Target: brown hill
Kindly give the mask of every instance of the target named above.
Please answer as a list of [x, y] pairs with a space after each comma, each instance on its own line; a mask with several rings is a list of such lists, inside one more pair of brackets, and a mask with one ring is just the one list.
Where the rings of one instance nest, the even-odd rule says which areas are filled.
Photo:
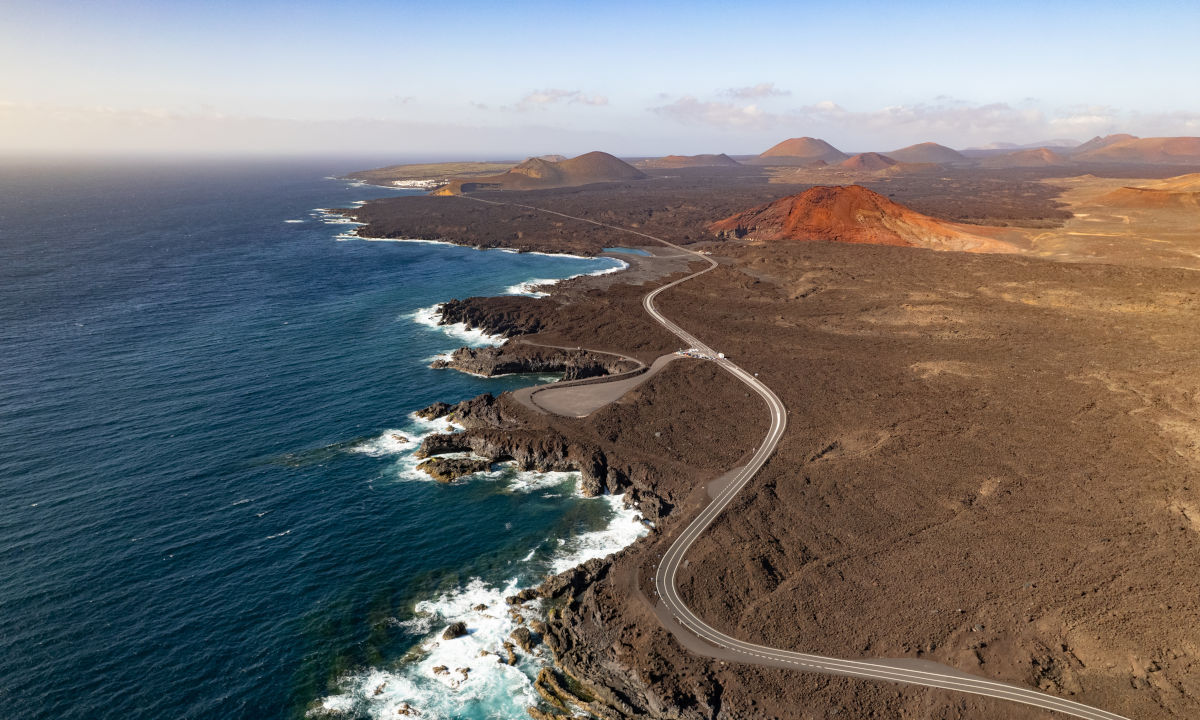
[[1093, 202], [1098, 205], [1128, 208], [1161, 209], [1191, 209], [1200, 208], [1200, 173], [1192, 173], [1154, 181], [1149, 181], [1141, 185], [1123, 187], [1096, 198]]
[[641, 171], [608, 153], [594, 151], [559, 163], [539, 158], [531, 158], [500, 175], [473, 178], [453, 181], [436, 191], [435, 195], [452, 195], [485, 190], [528, 190], [578, 186], [595, 183], [641, 179], [647, 177]]
[[952, 164], [969, 162], [968, 158], [960, 153], [948, 147], [932, 142], [927, 142], [910, 146], [887, 153], [889, 157], [899, 162], [912, 163], [923, 163]]
[[1147, 183], [1141, 187], [1163, 190], [1184, 191], [1200, 191], [1200, 173], [1190, 173], [1154, 182]]
[[897, 161], [885, 155], [872, 152], [858, 154], [840, 163], [839, 166], [846, 169], [865, 171], [873, 171], [884, 170], [897, 165]]
[[1128, 208], [1163, 209], [1173, 208], [1178, 209], [1200, 209], [1200, 191], [1180, 192], [1158, 189], [1127, 187], [1121, 187], [1094, 200], [1096, 204], [1115, 207]]
[[1046, 167], [1061, 166], [1069, 162], [1065, 157], [1047, 148], [1035, 148], [989, 157], [980, 162], [985, 167], [1002, 168]]
[[978, 252], [1016, 252], [1015, 248], [1003, 242], [967, 231], [964, 227], [940, 221], [916, 212], [864, 187], [852, 186], [821, 186], [753, 208], [711, 224], [708, 229], [723, 237], [743, 237], [748, 235], [759, 241], [807, 241], [822, 240], [851, 243], [918, 247], [930, 249]]
[[824, 163], [840, 162], [850, 157], [823, 140], [809, 137], [787, 139], [770, 148], [749, 162], [758, 165], [804, 165]]
[[1167, 164], [1200, 164], [1200, 137], [1183, 137], [1137, 138], [1128, 135], [1126, 138], [1076, 153], [1075, 158], [1082, 161], [1124, 163]]
[[648, 158], [635, 163], [636, 167], [662, 169], [669, 169], [693, 167], [731, 166], [737, 166], [741, 164], [724, 154], [703, 154], [699, 155], [687, 156], [672, 155], [659, 158]]
[[1129, 134], [1112, 134], [1104, 137], [1098, 136], [1082, 144], [1067, 151], [1070, 154], [1080, 154], [1100, 149], [1110, 145], [1138, 139], [1137, 137]]

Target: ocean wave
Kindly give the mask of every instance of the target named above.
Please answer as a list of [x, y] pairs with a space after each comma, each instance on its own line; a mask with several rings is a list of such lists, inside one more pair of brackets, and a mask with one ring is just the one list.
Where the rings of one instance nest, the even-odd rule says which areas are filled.
[[[509, 613], [505, 597], [517, 591], [515, 582], [499, 588], [475, 578], [462, 588], [416, 605], [415, 613], [432, 632], [413, 649], [408, 661], [394, 671], [375, 669], [345, 679], [338, 694], [321, 699], [318, 708], [326, 712], [366, 715], [377, 718], [396, 718], [409, 709], [417, 710], [422, 718], [443, 719], [470, 717], [507, 718], [527, 718], [525, 708], [535, 704], [538, 696], [533, 687], [533, 678], [542, 664], [541, 648], [532, 656], [520, 651], [518, 665], [511, 666], [498, 660], [506, 656], [503, 645], [518, 625]], [[442, 639], [441, 631], [455, 621], [465, 622], [468, 635], [450, 640]]]
[[419, 444], [419, 439], [401, 430], [389, 429], [378, 436], [362, 442], [351, 447], [351, 452], [367, 455], [371, 457], [382, 457], [397, 454], [406, 450], [414, 448]]
[[631, 544], [649, 532], [636, 507], [626, 507], [624, 495], [603, 495], [598, 500], [609, 504], [613, 513], [613, 517], [606, 527], [567, 539], [550, 563], [551, 572], [557, 574], [566, 571], [591, 559], [605, 557]]
[[535, 278], [530, 280], [513, 285], [505, 289], [505, 294], [514, 295], [523, 295], [531, 297], [546, 297], [550, 293], [535, 289], [539, 287], [551, 286], [560, 282], [560, 279], [553, 279]]
[[536, 278], [509, 286], [504, 292], [510, 295], [523, 295], [533, 297], [546, 297], [551, 293], [537, 289], [541, 287], [553, 286], [566, 280], [584, 276], [600, 276], [621, 271], [629, 267], [628, 263], [614, 258], [606, 258], [618, 264], [613, 266], [588, 273], [582, 273], [559, 279], [550, 279]]
[[[461, 588], [415, 604], [411, 619], [393, 619], [392, 625], [420, 637], [415, 647], [400, 664], [389, 670], [374, 668], [342, 679], [336, 693], [319, 700], [311, 714], [329, 713], [389, 718], [411, 713], [430, 718], [484, 717], [515, 720], [528, 717], [525, 709], [539, 702], [533, 682], [538, 671], [547, 664], [547, 650], [540, 645], [531, 653], [518, 651], [518, 663], [512, 666], [498, 660], [507, 655], [502, 647], [519, 624], [510, 612], [505, 599], [521, 589], [517, 580], [492, 585], [476, 577]], [[592, 558], [606, 556], [630, 544], [647, 531], [634, 510], [625, 507], [623, 496], [604, 496], [594, 501], [609, 503], [614, 515], [605, 528], [570, 538], [559, 544], [548, 565], [553, 572], [560, 572]], [[448, 641], [442, 637], [442, 631], [452, 622], [464, 622], [468, 634]], [[537, 547], [519, 562], [525, 572], [546, 567], [536, 559]], [[524, 617], [541, 616], [541, 604], [536, 600], [526, 603], [520, 611]]]
[[310, 216], [326, 224], [335, 225], [350, 225], [361, 226], [366, 224], [349, 218], [341, 214], [325, 208], [314, 208]]
[[437, 245], [448, 246], [454, 246], [457, 244], [446, 241], [414, 238], [392, 238], [370, 237], [360, 235], [356, 235], [356, 239], [372, 242], [383, 242], [406, 243]]
[[439, 331], [472, 347], [494, 346], [504, 344], [507, 339], [502, 336], [490, 334], [480, 329], [468, 329], [464, 323], [444, 324], [439, 324], [441, 317], [439, 310], [440, 304], [419, 309], [403, 316], [417, 323]]
[[446, 418], [431, 420], [418, 416], [415, 412], [408, 415], [409, 424], [403, 428], [385, 430], [380, 434], [349, 446], [349, 451], [376, 457], [381, 457], [398, 454], [416, 449], [424, 438], [435, 433], [448, 432], [461, 432], [465, 427]]
[[293, 224], [302, 223], [306, 222], [305, 220], [301, 219], [289, 219], [284, 221], [284, 223]]
[[587, 274], [593, 276], [599, 276], [614, 273], [628, 268], [630, 264], [625, 261], [613, 258], [607, 258], [619, 264], [609, 268], [603, 269]]

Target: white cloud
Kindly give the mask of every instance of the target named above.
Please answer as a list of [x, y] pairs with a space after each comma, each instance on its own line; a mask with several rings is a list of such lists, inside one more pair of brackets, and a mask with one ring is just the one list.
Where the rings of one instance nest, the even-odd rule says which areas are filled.
[[725, 102], [703, 102], [692, 96], [684, 96], [668, 104], [651, 108], [654, 113], [685, 123], [704, 124], [718, 127], [764, 129], [776, 124], [781, 120], [779, 116], [764, 111], [755, 104], [741, 104]]
[[747, 86], [735, 88], [730, 88], [723, 91], [722, 94], [740, 100], [751, 100], [764, 98], [791, 95], [789, 91], [782, 90], [775, 87], [774, 83], [764, 82], [751, 86]]
[[974, 104], [948, 97], [937, 98], [934, 102], [890, 106], [864, 111], [848, 109], [830, 100], [768, 112], [756, 105], [724, 101], [708, 101], [687, 95], [665, 104], [651, 107], [651, 112], [687, 125], [706, 125], [717, 129], [761, 132], [771, 131], [789, 135], [820, 135], [857, 148], [887, 149], [929, 140], [960, 147], [1001, 140], [1030, 141], [1066, 136], [1084, 139], [1093, 135], [1124, 131], [1142, 134], [1186, 134], [1200, 123], [1200, 114], [1179, 113], [1154, 115], [1142, 115], [1102, 106], [1071, 107], [1048, 111], [1023, 103], [1019, 106], [1003, 103]]
[[519, 111], [526, 111], [541, 108], [560, 103], [569, 104], [580, 104], [594, 106], [604, 106], [608, 104], [608, 97], [600, 95], [586, 95], [582, 91], [553, 88], [552, 89], [538, 90], [529, 93], [516, 103], [515, 109]]

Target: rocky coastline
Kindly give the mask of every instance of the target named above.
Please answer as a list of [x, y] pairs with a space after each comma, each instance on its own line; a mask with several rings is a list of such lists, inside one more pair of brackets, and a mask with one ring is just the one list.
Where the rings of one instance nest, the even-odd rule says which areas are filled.
[[[581, 495], [623, 494], [655, 534], [655, 528], [676, 506], [658, 492], [655, 481], [660, 469], [647, 462], [623, 457], [620, 448], [560, 431], [506, 394], [485, 394], [454, 404], [438, 402], [416, 412], [421, 419], [451, 421], [462, 430], [426, 435], [415, 454], [423, 460], [419, 467], [444, 483], [507, 461], [522, 471], [575, 471], [579, 473]], [[649, 688], [631, 689], [625, 681], [635, 670], [615, 663], [579, 618], [580, 612], [596, 612], [594, 585], [607, 577], [618, 554], [607, 558], [594, 559], [508, 598], [512, 611], [523, 620], [506, 652], [510, 655], [540, 643], [551, 651], [553, 664], [542, 669], [533, 684], [542, 701], [527, 710], [535, 720], [583, 715], [614, 720], [660, 714], [669, 706]], [[457, 349], [449, 359], [435, 361], [434, 366], [489, 376], [517, 372], [562, 372], [565, 380], [585, 380], [642, 370], [644, 364], [620, 355], [568, 348], [540, 346], [518, 340], [496, 347]], [[523, 297], [490, 297], [448, 301], [439, 308], [442, 324], [460, 323], [501, 337], [514, 338], [546, 329], [552, 322], [546, 315], [550, 304]], [[542, 600], [543, 618], [530, 617], [525, 604], [534, 599]]]
[[[535, 720], [583, 715], [612, 720], [662, 714], [671, 704], [656, 696], [651, 688], [631, 688], [626, 680], [634, 670], [614, 664], [580, 616], [598, 611], [593, 586], [608, 576], [616, 556], [594, 559], [544, 581], [538, 588], [527, 588], [507, 601], [524, 622], [514, 633], [514, 643], [526, 652], [541, 642], [552, 652], [552, 665], [542, 669], [534, 683], [542, 702], [528, 711]], [[522, 408], [507, 396], [484, 395], [453, 405], [439, 402], [417, 413], [428, 419], [450, 419], [466, 428], [460, 432], [432, 434], [424, 439], [416, 454], [430, 462], [442, 461], [449, 467], [460, 461], [442, 457], [465, 452], [484, 459], [463, 461], [464, 474], [477, 471], [466, 466], [476, 461], [486, 466], [499, 462], [512, 462], [521, 470], [550, 471], [579, 471], [582, 495], [625, 494], [627, 502], [636, 507], [651, 529], [673, 510], [673, 505], [655, 492], [654, 467], [630, 462], [592, 443], [571, 439], [549, 427], [533, 427], [522, 421]], [[545, 617], [525, 619], [533, 612], [524, 605], [535, 598], [541, 600]], [[704, 714], [682, 714], [676, 717], [708, 717]], [[506, 647], [510, 657], [516, 651]]]
[[465, 346], [454, 351], [449, 358], [435, 360], [430, 366], [436, 369], [451, 369], [486, 377], [523, 373], [561, 373], [564, 381], [578, 380], [626, 373], [639, 369], [643, 365], [617, 355], [597, 353], [579, 348], [563, 348], [532, 345], [518, 342], [496, 347], [471, 348]]

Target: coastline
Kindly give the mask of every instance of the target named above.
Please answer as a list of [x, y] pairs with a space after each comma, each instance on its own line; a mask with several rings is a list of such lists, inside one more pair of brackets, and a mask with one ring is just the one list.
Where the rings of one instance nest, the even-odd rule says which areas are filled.
[[[522, 468], [518, 461], [493, 462], [491, 469], [458, 479], [467, 482], [493, 482], [504, 479], [515, 492], [549, 491], [571, 485], [570, 493], [581, 498], [594, 497], [609, 507], [612, 518], [604, 528], [556, 542], [565, 549], [547, 559], [547, 575], [524, 583], [512, 578], [503, 588], [493, 587], [476, 577], [457, 593], [418, 603], [411, 626], [431, 631], [413, 650], [424, 658], [403, 661], [412, 669], [444, 684], [444, 690], [463, 692], [483, 703], [484, 696], [470, 693], [471, 673], [466, 654], [444, 652], [449, 642], [437, 639], [442, 625], [463, 622], [481, 628], [469, 654], [481, 656], [501, 648], [510, 656], [496, 658], [508, 688], [491, 687], [491, 692], [516, 693], [532, 715], [546, 695], [544, 677], [555, 661], [545, 656], [543, 640], [549, 618], [540, 603], [541, 585], [582, 571], [585, 565], [619, 552], [653, 530], [636, 496], [607, 487], [597, 493], [593, 487], [598, 478], [585, 479], [575, 460], [544, 458], [531, 460], [536, 468]], [[343, 678], [340, 691], [313, 702], [309, 715], [338, 715], [363, 710], [363, 703], [386, 706], [386, 715], [421, 713], [419, 704], [390, 698], [408, 693], [418, 698], [423, 693], [402, 670], [373, 669], [364, 676]], [[407, 430], [387, 430], [374, 440], [361, 443], [353, 451], [375, 455], [406, 455], [421, 447], [429, 436], [464, 433], [474, 421], [453, 415], [426, 417], [411, 413]], [[597, 256], [465, 246], [473, 249], [591, 260], [598, 257], [615, 262], [615, 266], [555, 279], [534, 278], [508, 287], [506, 295], [544, 298], [561, 291], [565, 282], [575, 279], [616, 275], [630, 268], [630, 263], [610, 253]], [[444, 302], [408, 313], [410, 320], [440, 332], [469, 348], [502, 347], [510, 338], [446, 317]], [[338, 241], [357, 239], [369, 242], [406, 242], [435, 245], [462, 245], [446, 241], [400, 238], [372, 238], [357, 234], [362, 223], [331, 213], [321, 220], [330, 224], [355, 225], [356, 230], [338, 235]], [[415, 468], [417, 462], [404, 460], [402, 474], [428, 483], [434, 480]], [[508, 615], [482, 609], [508, 606]], [[486, 378], [503, 376], [475, 374], [459, 368], [449, 368]], [[461, 662], [458, 670], [447, 671], [452, 662]], [[533, 548], [525, 560], [532, 560], [539, 549]], [[545, 288], [546, 292], [526, 292], [531, 287]], [[547, 460], [550, 466], [569, 469], [543, 469]], [[514, 645], [512, 635], [526, 641]]]

